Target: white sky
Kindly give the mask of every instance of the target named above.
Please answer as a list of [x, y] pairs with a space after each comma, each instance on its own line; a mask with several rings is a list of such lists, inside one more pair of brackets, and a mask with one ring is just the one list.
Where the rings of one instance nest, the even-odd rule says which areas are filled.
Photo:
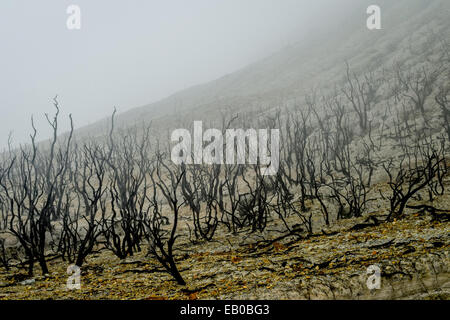
[[[30, 131], [30, 118], [33, 114], [40, 132], [39, 139], [47, 138], [48, 132], [43, 113], [53, 112], [52, 99], [58, 93], [63, 116], [73, 112], [76, 128], [92, 123], [109, 115], [116, 105], [120, 112], [159, 100], [179, 90], [220, 77], [276, 52], [288, 44], [299, 41], [325, 23], [330, 14], [343, 11], [342, 5], [346, 0], [131, 0], [124, 1], [101, 0], [27, 0], [0, 0], [0, 149], [6, 145], [8, 133], [12, 131], [14, 143], [26, 142]], [[81, 7], [81, 30], [69, 31], [66, 26], [67, 8], [71, 3]], [[63, 121], [62, 130], [67, 129], [67, 121]]]

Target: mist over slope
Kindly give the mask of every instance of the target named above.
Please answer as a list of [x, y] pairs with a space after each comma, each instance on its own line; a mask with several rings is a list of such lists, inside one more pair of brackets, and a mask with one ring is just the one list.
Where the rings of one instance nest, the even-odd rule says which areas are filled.
[[[343, 5], [348, 6], [348, 17], [334, 21], [324, 21], [322, 26], [311, 30], [310, 36], [302, 41], [292, 45], [269, 57], [234, 73], [226, 75], [216, 80], [181, 91], [155, 103], [135, 108], [117, 116], [117, 125], [121, 127], [150, 122], [157, 124], [178, 123], [184, 121], [213, 119], [222, 112], [243, 112], [257, 108], [263, 110], [285, 105], [302, 103], [304, 95], [313, 90], [327, 91], [340, 83], [345, 73], [347, 62], [356, 74], [384, 69], [391, 69], [394, 63], [408, 61], [412, 63], [426, 60], [432, 46], [440, 45], [436, 41], [431, 44], [429, 38], [431, 34], [440, 35], [449, 41], [450, 13], [450, 2], [443, 0], [400, 0], [398, 1], [378, 1], [382, 11], [382, 30], [369, 31], [366, 26], [366, 9], [371, 1], [344, 1]], [[108, 119], [77, 130], [80, 135], [96, 135], [104, 133], [109, 123]]]
[[[342, 1], [349, 15], [312, 27], [309, 37], [243, 69], [216, 80], [177, 93], [159, 102], [133, 109], [115, 117], [115, 131], [107, 131], [111, 118], [82, 129], [58, 141], [58, 108], [53, 122], [48, 118], [54, 134], [48, 145], [36, 144], [32, 135], [32, 147], [12, 151], [0, 157], [0, 269], [0, 299], [59, 298], [88, 299], [158, 298], [171, 299], [274, 299], [449, 298], [450, 197], [449, 193], [450, 73], [449, 0], [388, 0], [378, 3], [382, 8], [382, 30], [370, 31], [366, 28], [366, 1]], [[210, 144], [198, 153], [197, 129], [192, 127], [194, 120], [204, 120], [204, 125], [222, 129], [257, 128], [261, 130], [248, 130], [248, 165], [244, 138], [234, 147], [234, 138], [222, 140], [223, 131], [215, 130]], [[169, 150], [171, 141], [165, 135], [175, 128], [192, 128], [194, 135], [194, 153], [190, 147]], [[76, 263], [84, 285], [71, 292], [66, 288], [67, 263]], [[383, 288], [368, 286], [367, 275], [375, 266], [383, 277]], [[267, 129], [277, 129], [270, 139], [270, 172], [264, 168], [268, 141], [263, 136]], [[254, 142], [258, 142], [259, 162], [253, 161]], [[33, 277], [36, 261], [42, 272], [42, 277]], [[188, 133], [180, 137], [186, 143], [193, 136]]]

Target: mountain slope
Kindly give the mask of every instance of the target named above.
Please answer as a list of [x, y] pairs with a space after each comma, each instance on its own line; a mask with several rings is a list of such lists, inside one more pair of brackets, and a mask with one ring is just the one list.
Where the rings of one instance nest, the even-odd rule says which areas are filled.
[[[401, 0], [399, 1], [381, 1], [383, 30], [369, 31], [366, 27], [366, 18], [365, 9], [370, 2], [360, 0], [350, 12], [347, 20], [336, 22], [320, 32], [311, 36], [303, 42], [286, 48], [276, 54], [236, 72], [211, 82], [184, 90], [158, 102], [129, 110], [117, 117], [118, 126], [123, 127], [143, 122], [164, 123], [189, 119], [192, 120], [211, 119], [221, 111], [237, 110], [241, 112], [256, 108], [263, 109], [303, 101], [303, 95], [313, 88], [325, 91], [333, 87], [340, 82], [345, 72], [346, 61], [356, 73], [366, 70], [374, 71], [380, 68], [390, 68], [397, 60], [420, 59], [424, 58], [412, 52], [411, 47], [421, 44], [427, 46], [427, 38], [430, 32], [443, 35], [449, 40], [448, 30], [450, 25], [450, 2], [443, 0]], [[105, 131], [109, 118], [80, 129], [79, 134], [97, 135]]]

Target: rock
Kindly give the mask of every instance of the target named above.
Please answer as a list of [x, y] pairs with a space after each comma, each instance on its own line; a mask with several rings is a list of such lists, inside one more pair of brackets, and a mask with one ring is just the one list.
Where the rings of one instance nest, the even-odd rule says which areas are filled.
[[25, 280], [19, 283], [22, 285], [29, 285], [35, 283], [35, 279], [29, 279]]
[[394, 241], [394, 239], [380, 239], [382, 240], [377, 240], [369, 241], [363, 245], [365, 246], [363, 247], [372, 248], [378, 248], [387, 247], [391, 245]]
[[143, 262], [139, 260], [129, 259], [125, 259], [118, 262], [121, 264], [127, 265], [128, 264], [144, 264]]
[[394, 243], [396, 247], [402, 246], [406, 245], [405, 246], [409, 244], [412, 240], [411, 238], [406, 238], [402, 239], [396, 239]]

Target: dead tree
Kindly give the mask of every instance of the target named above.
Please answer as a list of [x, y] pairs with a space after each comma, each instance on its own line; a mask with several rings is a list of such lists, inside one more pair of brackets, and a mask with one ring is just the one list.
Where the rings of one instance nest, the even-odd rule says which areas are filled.
[[441, 167], [442, 163], [446, 161], [443, 153], [433, 145], [429, 143], [418, 143], [407, 152], [401, 154], [400, 160], [389, 159], [386, 163], [383, 163], [383, 167], [389, 179], [388, 183], [391, 193], [386, 196], [380, 191], [382, 197], [389, 200], [390, 204], [390, 211], [387, 220], [391, 220], [394, 218], [400, 218], [404, 215], [404, 210], [407, 206], [409, 201], [421, 191], [425, 189], [436, 176]]
[[[296, 198], [294, 193], [290, 191], [289, 184], [286, 180], [286, 176], [280, 172], [273, 178], [273, 187], [276, 195], [274, 203], [270, 205], [271, 210], [277, 214], [278, 218], [282, 221], [285, 226], [287, 231], [292, 234], [305, 231], [310, 234], [312, 233], [312, 213], [308, 210], [303, 209], [302, 206], [301, 200], [297, 199]], [[294, 215], [299, 218], [300, 222], [293, 225], [289, 224], [286, 218]]]
[[354, 137], [354, 130], [350, 124], [350, 120], [343, 104], [336, 94], [330, 101], [325, 102], [326, 107], [331, 111], [328, 122], [327, 133], [321, 132], [321, 134], [328, 140], [325, 144], [321, 143], [325, 154], [331, 154], [323, 160], [331, 162], [335, 171], [346, 176], [350, 176], [351, 165], [350, 145]]
[[9, 258], [5, 247], [5, 240], [2, 238], [0, 238], [0, 265], [4, 267], [6, 271], [9, 271], [10, 269], [9, 263], [10, 261], [10, 256]]
[[[433, 143], [433, 138], [431, 137], [426, 138], [423, 140], [425, 144], [428, 144], [432, 146], [437, 158], [442, 159], [442, 161], [437, 165], [436, 171], [435, 178], [430, 181], [427, 187], [428, 194], [428, 198], [429, 202], [433, 202], [435, 197], [443, 196], [445, 192], [444, 178], [448, 175], [449, 169], [447, 161], [446, 153], [448, 141], [445, 134], [438, 138], [438, 142]], [[427, 149], [428, 151], [431, 149]]]
[[234, 164], [224, 166], [224, 178], [219, 189], [218, 202], [219, 207], [223, 214], [220, 220], [222, 224], [226, 225], [229, 231], [236, 233], [242, 226], [241, 222], [238, 216], [238, 210], [239, 212], [241, 198], [240, 195], [242, 192], [239, 185], [242, 169], [240, 165]]
[[[158, 260], [167, 271], [176, 280], [179, 285], [184, 285], [186, 284], [179, 271], [175, 261], [174, 245], [178, 236], [177, 231], [179, 222], [180, 208], [185, 204], [185, 200], [181, 197], [181, 183], [186, 170], [184, 166], [175, 166], [166, 160], [167, 154], [157, 150], [155, 162], [150, 174], [153, 187], [153, 194], [147, 198], [152, 202], [152, 213], [148, 220], [146, 220], [147, 234], [149, 242], [149, 253]], [[168, 216], [164, 214], [164, 206], [160, 198], [165, 199], [167, 204], [170, 215]], [[171, 227], [167, 229], [166, 226], [168, 222]]]
[[217, 165], [205, 166], [191, 165], [186, 168], [186, 172], [183, 176], [182, 183], [182, 191], [184, 199], [189, 206], [193, 215], [194, 233], [197, 240], [200, 239], [211, 241], [217, 228], [219, 222], [218, 215], [218, 205], [219, 187], [223, 184], [220, 178], [221, 170], [221, 164], [215, 164]]
[[137, 128], [133, 128], [119, 135], [114, 135], [114, 114], [113, 114], [106, 159], [109, 176], [108, 190], [109, 194], [109, 203], [111, 207], [111, 214], [104, 213], [102, 219], [102, 233], [106, 240], [106, 247], [121, 259], [131, 256], [136, 252], [141, 251], [142, 241], [145, 237], [145, 221], [152, 205], [147, 201], [146, 194], [149, 188], [148, 175], [151, 166], [150, 149], [150, 128], [144, 128], [142, 132], [138, 132]]
[[426, 101], [433, 91], [433, 87], [437, 79], [441, 72], [438, 68], [431, 70], [427, 70], [426, 67], [423, 67], [419, 70], [406, 72], [403, 72], [400, 66], [397, 66], [396, 71], [397, 80], [403, 88], [402, 95], [411, 101], [416, 110], [420, 111], [425, 116], [425, 105]]
[[28, 273], [33, 275], [33, 267], [36, 259], [39, 264], [43, 274], [48, 273], [46, 255], [48, 235], [52, 232], [51, 217], [58, 216], [58, 199], [61, 195], [58, 190], [57, 186], [66, 172], [73, 130], [73, 124], [69, 135], [63, 144], [58, 145], [58, 126], [59, 104], [55, 97], [54, 102], [56, 113], [52, 120], [46, 115], [49, 124], [53, 131], [52, 139], [48, 142], [50, 146], [46, 148], [47, 143], [36, 144], [37, 131], [32, 120], [33, 133], [30, 146], [21, 147], [17, 154], [10, 149], [11, 160], [8, 166], [4, 170], [0, 185], [9, 204], [9, 211], [11, 215], [9, 223], [9, 231], [15, 236], [22, 246], [28, 259]]
[[369, 121], [368, 114], [373, 105], [377, 102], [377, 93], [379, 86], [379, 84], [372, 73], [365, 73], [361, 80], [355, 74], [351, 74], [349, 65], [346, 62], [346, 86], [341, 90], [347, 98], [358, 117], [360, 129], [364, 133], [368, 131]]
[[270, 179], [262, 175], [260, 165], [250, 165], [249, 171], [243, 174], [242, 178], [248, 192], [240, 195], [241, 199], [240, 198], [239, 216], [241, 225], [251, 227], [251, 232], [255, 232], [257, 231], [262, 232], [266, 227], [271, 212], [270, 209], [272, 200], [275, 198], [276, 194], [274, 191], [274, 187]]
[[436, 103], [440, 106], [442, 114], [444, 127], [446, 131], [448, 139], [449, 142], [450, 140], [450, 102], [448, 97], [450, 94], [450, 86], [446, 86], [448, 87], [441, 87], [438, 93], [435, 97], [435, 99]]
[[8, 228], [8, 214], [6, 198], [2, 195], [4, 194], [0, 194], [0, 230], [4, 230]]
[[326, 175], [326, 181], [325, 185], [330, 189], [330, 197], [335, 200], [338, 205], [338, 210], [337, 219], [355, 217], [361, 217], [369, 200], [367, 196], [369, 192], [372, 177], [375, 165], [374, 165], [371, 157], [370, 146], [365, 144], [365, 152], [364, 156], [353, 153], [350, 145], [349, 130], [338, 126], [336, 130], [341, 132], [339, 135], [343, 137], [344, 144], [338, 140], [334, 148], [338, 157], [340, 165], [338, 170], [333, 170], [329, 160], [325, 159], [324, 164]]
[[[293, 185], [298, 188], [300, 193], [299, 200], [300, 206], [302, 211], [306, 212], [307, 210], [305, 203], [308, 196], [307, 193], [307, 181], [305, 152], [308, 139], [312, 132], [312, 131], [309, 121], [309, 113], [299, 109], [295, 114], [288, 112], [285, 125], [283, 126], [285, 133], [282, 137], [282, 142], [281, 146], [284, 151], [284, 157], [282, 160], [282, 164], [279, 169], [289, 184], [289, 187]], [[312, 108], [316, 107], [314, 105], [315, 102], [307, 98], [307, 104]]]
[[[80, 267], [83, 265], [87, 256], [92, 252], [94, 247], [98, 242], [99, 238], [102, 233], [101, 224], [101, 217], [105, 216], [106, 210], [106, 195], [107, 191], [106, 180], [106, 161], [107, 155], [103, 147], [93, 142], [88, 142], [80, 147], [76, 146], [72, 149], [74, 155], [71, 168], [71, 180], [70, 182], [73, 187], [70, 194], [68, 194], [65, 203], [65, 212], [61, 220], [62, 230], [60, 240], [58, 246], [58, 251], [71, 262]], [[75, 209], [70, 208], [73, 201]]]
[[330, 224], [330, 210], [325, 199], [325, 195], [324, 191], [325, 185], [325, 179], [324, 175], [325, 171], [325, 164], [327, 160], [326, 151], [321, 150], [317, 141], [317, 139], [314, 139], [309, 142], [306, 155], [306, 166], [308, 174], [310, 194], [314, 197], [313, 199], [319, 203], [322, 214], [324, 221], [327, 226]]
[[[228, 164], [223, 167], [223, 178], [218, 189], [218, 196], [217, 203], [219, 208], [222, 213], [220, 220], [221, 223], [227, 227], [229, 231], [236, 233], [242, 226], [241, 222], [238, 216], [238, 212], [240, 207], [240, 202], [241, 198], [240, 195], [242, 191], [239, 183], [244, 169], [240, 164]], [[231, 124], [237, 119], [237, 115], [228, 120], [222, 114], [222, 132], [224, 135], [226, 129], [230, 128]]]

